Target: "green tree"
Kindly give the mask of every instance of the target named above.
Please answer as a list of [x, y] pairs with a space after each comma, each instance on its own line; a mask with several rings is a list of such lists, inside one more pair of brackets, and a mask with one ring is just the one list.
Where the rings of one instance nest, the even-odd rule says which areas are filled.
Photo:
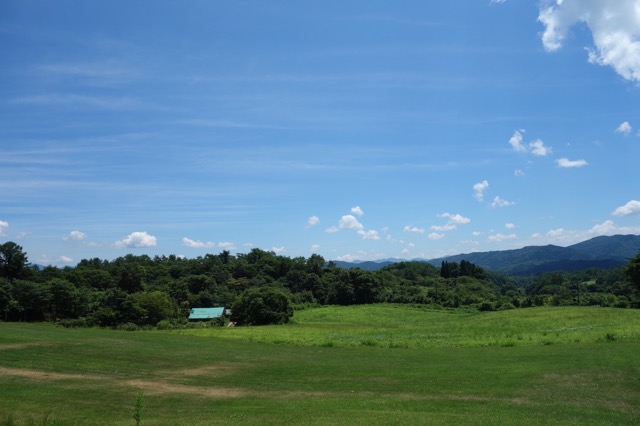
[[142, 322], [148, 324], [155, 325], [161, 320], [170, 318], [175, 316], [175, 310], [171, 300], [168, 294], [162, 291], [153, 291], [151, 292], [143, 292], [137, 293], [137, 303], [142, 315]]
[[10, 282], [19, 278], [23, 278], [25, 273], [27, 272], [28, 262], [27, 254], [24, 252], [22, 247], [14, 242], [10, 241], [0, 245], [0, 271], [3, 277]]
[[254, 287], [246, 290], [241, 294], [232, 306], [232, 315], [231, 320], [241, 325], [256, 325], [279, 324], [288, 323], [293, 314], [293, 309], [289, 297], [282, 291], [273, 287]]
[[625, 274], [636, 288], [640, 290], [640, 252], [636, 257], [630, 260], [629, 264], [626, 265], [625, 270]]

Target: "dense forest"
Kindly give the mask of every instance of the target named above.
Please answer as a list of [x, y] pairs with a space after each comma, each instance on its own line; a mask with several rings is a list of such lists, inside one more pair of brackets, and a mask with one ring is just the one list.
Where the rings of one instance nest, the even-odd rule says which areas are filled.
[[272, 295], [283, 296], [294, 307], [317, 305], [348, 305], [386, 302], [484, 310], [496, 310], [548, 305], [583, 305], [640, 308], [640, 254], [623, 267], [611, 269], [590, 269], [578, 272], [545, 274], [522, 277], [503, 275], [479, 267], [467, 261], [443, 262], [439, 268], [424, 262], [400, 262], [385, 267], [378, 271], [340, 268], [318, 255], [291, 258], [258, 249], [242, 254], [233, 255], [227, 251], [190, 259], [173, 256], [126, 255], [110, 261], [96, 258], [82, 260], [74, 267], [38, 267], [30, 264], [22, 247], [12, 241], [0, 245], [0, 319], [7, 321], [52, 321], [71, 326], [98, 326], [120, 328], [131, 328], [184, 323], [191, 308], [221, 306], [230, 307], [239, 312], [247, 312], [256, 300], [283, 300]]

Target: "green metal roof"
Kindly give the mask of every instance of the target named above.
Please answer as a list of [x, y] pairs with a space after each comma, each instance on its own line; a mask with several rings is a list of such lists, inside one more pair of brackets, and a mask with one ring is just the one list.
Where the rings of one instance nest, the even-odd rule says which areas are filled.
[[224, 307], [215, 307], [213, 308], [195, 308], [191, 310], [189, 317], [190, 320], [204, 320], [221, 317], [224, 313]]

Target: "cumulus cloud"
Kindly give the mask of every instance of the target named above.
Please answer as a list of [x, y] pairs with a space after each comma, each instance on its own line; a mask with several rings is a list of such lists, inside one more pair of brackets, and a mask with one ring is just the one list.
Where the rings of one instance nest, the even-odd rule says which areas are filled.
[[619, 227], [612, 220], [607, 220], [600, 224], [596, 224], [587, 230], [570, 230], [562, 228], [559, 228], [548, 231], [544, 236], [547, 243], [566, 245], [574, 244], [597, 236], [623, 234], [636, 234], [640, 233], [640, 227]]
[[316, 252], [320, 249], [320, 245], [318, 244], [312, 244], [310, 248], [311, 253], [312, 252]]
[[[333, 233], [337, 232], [342, 229], [349, 231], [355, 231], [362, 239], [369, 240], [379, 240], [380, 238], [378, 231], [372, 230], [365, 231], [364, 226], [355, 216], [351, 215], [343, 215], [339, 221], [337, 226], [332, 226], [324, 231], [328, 233]], [[352, 212], [363, 215], [364, 214], [359, 207], [352, 208]]]
[[445, 234], [433, 232], [428, 235], [428, 238], [432, 240], [437, 240], [442, 239], [445, 235]]
[[547, 51], [555, 51], [561, 48], [571, 27], [577, 23], [584, 23], [591, 30], [594, 46], [587, 48], [589, 62], [594, 64], [612, 67], [620, 76], [629, 81], [640, 82], [640, 5], [637, 0], [558, 0], [552, 1], [546, 0], [542, 5], [538, 19], [544, 26], [544, 31], [542, 35], [542, 43]]
[[495, 233], [497, 234], [490, 235], [488, 238], [489, 241], [494, 242], [501, 242], [506, 240], [510, 240], [517, 239], [517, 234], [514, 233], [506, 235], [501, 233]]
[[411, 227], [408, 225], [404, 227], [403, 231], [407, 233], [413, 233], [422, 234], [426, 231], [422, 228], [416, 227]]
[[114, 245], [118, 248], [134, 248], [155, 247], [157, 244], [157, 238], [151, 235], [146, 232], [134, 232], [129, 235], [121, 240], [117, 241]]
[[541, 139], [537, 139], [533, 141], [528, 144], [524, 143], [522, 133], [520, 133], [525, 131], [523, 130], [519, 131], [515, 131], [511, 138], [510, 137], [509, 143], [516, 152], [529, 153], [538, 156], [547, 156], [552, 152], [552, 148], [545, 145]]
[[561, 168], [577, 168], [584, 167], [588, 165], [588, 162], [582, 159], [578, 160], [570, 160], [566, 158], [561, 158], [556, 160], [556, 164]]
[[319, 217], [314, 215], [314, 216], [309, 217], [307, 224], [310, 226], [314, 226], [320, 223], [320, 221]]
[[66, 256], [62, 255], [64, 256], [61, 256], [57, 259], [59, 263], [70, 264], [74, 262], [74, 260], [70, 257]]
[[484, 181], [477, 183], [473, 185], [474, 195], [475, 198], [481, 203], [484, 199], [484, 191], [489, 188], [489, 184], [487, 180], [484, 180]]
[[73, 231], [63, 237], [63, 240], [72, 240], [77, 241], [82, 240], [86, 238], [86, 234], [80, 231], [75, 230]]
[[218, 247], [223, 249], [226, 250], [233, 250], [237, 249], [237, 246], [232, 242], [220, 242], [219, 244], [218, 242]]
[[449, 223], [460, 224], [466, 224], [470, 222], [472, 220], [469, 218], [461, 216], [463, 215], [457, 214], [444, 213], [439, 215], [439, 217], [445, 218], [449, 218]]
[[185, 237], [182, 240], [183, 245], [187, 247], [194, 248], [211, 248], [215, 246], [215, 243], [211, 242], [205, 242], [193, 240], [189, 238]]
[[629, 135], [632, 131], [632, 127], [628, 121], [626, 121], [622, 123], [616, 128], [615, 132], [620, 133], [625, 135]]
[[640, 201], [635, 200], [631, 200], [624, 205], [616, 208], [612, 214], [615, 216], [625, 216], [640, 215]]
[[345, 215], [343, 216], [342, 216], [338, 224], [339, 228], [349, 230], [355, 230], [355, 231], [364, 229], [363, 228], [363, 226], [354, 215]]
[[[442, 232], [451, 231], [457, 229], [457, 226], [469, 223], [472, 220], [459, 214], [443, 213], [438, 215], [438, 217], [447, 219], [447, 222], [443, 225], [434, 225], [429, 228], [433, 231]], [[431, 238], [432, 233], [428, 238]]]
[[540, 139], [536, 139], [536, 140], [530, 143], [529, 146], [530, 150], [533, 155], [540, 156], [546, 156], [552, 152], [552, 149], [549, 147], [544, 145], [544, 142]]
[[361, 217], [364, 215], [364, 211], [358, 206], [354, 206], [356, 207], [351, 208], [351, 212], [356, 215]]
[[365, 240], [380, 240], [380, 237], [378, 231], [374, 230], [365, 231], [363, 230], [358, 230], [357, 233]]
[[511, 138], [510, 137], [509, 143], [515, 151], [520, 152], [527, 152], [527, 147], [523, 143], [523, 137], [520, 131], [515, 131]]
[[498, 207], [505, 207], [510, 206], [515, 204], [515, 202], [508, 201], [503, 199], [499, 196], [496, 196], [492, 202], [491, 206], [495, 208]]
[[9, 223], [6, 221], [1, 221], [0, 219], [0, 236], [5, 236], [7, 235], [7, 231], [9, 227]]
[[285, 247], [283, 246], [279, 247], [272, 247], [270, 251], [276, 254], [280, 254], [286, 251]]
[[505, 226], [506, 229], [513, 229], [517, 226], [515, 224], [511, 223], [506, 223]]

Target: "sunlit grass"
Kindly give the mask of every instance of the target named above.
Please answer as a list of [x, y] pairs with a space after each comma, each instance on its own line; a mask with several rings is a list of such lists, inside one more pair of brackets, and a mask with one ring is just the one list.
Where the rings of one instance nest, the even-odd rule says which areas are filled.
[[563, 343], [596, 342], [608, 340], [631, 341], [640, 341], [640, 311], [592, 307], [533, 308], [496, 312], [480, 312], [468, 310], [441, 310], [399, 305], [361, 305], [349, 307], [321, 307], [296, 312], [292, 323], [284, 326], [183, 330], [178, 333], [199, 336], [211, 336], [248, 341], [292, 345], [327, 346], [377, 346], [395, 348], [420, 348], [546, 345]]
[[287, 326], [132, 332], [92, 329], [66, 329], [47, 324], [0, 324], [0, 426], [6, 418], [16, 425], [39, 424], [41, 418], [55, 419], [55, 425], [133, 425], [137, 396], [144, 395], [140, 425], [279, 424], [306, 425], [341, 424], [358, 425], [419, 424], [637, 424], [640, 417], [640, 341], [638, 337], [638, 311], [594, 308], [542, 308], [487, 313], [435, 310], [395, 305], [364, 306], [319, 308], [296, 312], [294, 323]]

